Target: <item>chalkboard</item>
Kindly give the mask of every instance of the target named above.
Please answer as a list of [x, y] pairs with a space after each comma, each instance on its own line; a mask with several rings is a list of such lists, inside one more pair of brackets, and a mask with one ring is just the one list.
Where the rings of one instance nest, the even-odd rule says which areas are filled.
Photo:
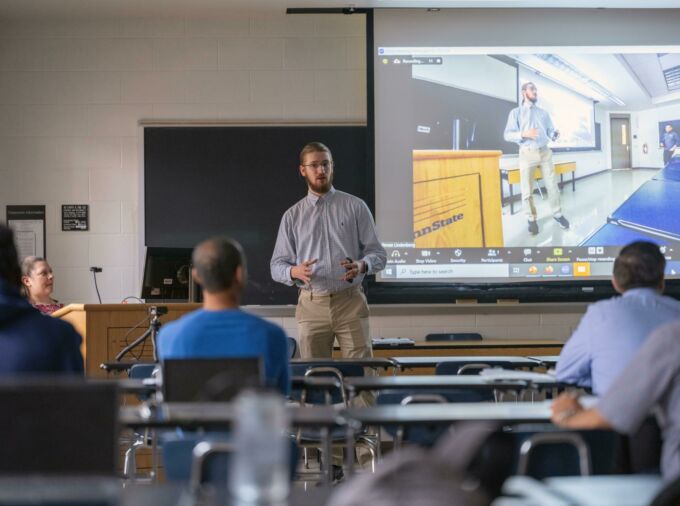
[[223, 234], [238, 240], [244, 248], [248, 262], [248, 284], [242, 304], [294, 304], [297, 299], [297, 289], [271, 281], [269, 264], [281, 218], [285, 210], [307, 194], [306, 184], [299, 174], [299, 152], [308, 141], [321, 141], [331, 149], [335, 163], [334, 187], [362, 198], [373, 212], [373, 168], [367, 161], [367, 130], [365, 126], [148, 126], [144, 128], [144, 197], [145, 241], [146, 247], [193, 247], [199, 242], [211, 236]]

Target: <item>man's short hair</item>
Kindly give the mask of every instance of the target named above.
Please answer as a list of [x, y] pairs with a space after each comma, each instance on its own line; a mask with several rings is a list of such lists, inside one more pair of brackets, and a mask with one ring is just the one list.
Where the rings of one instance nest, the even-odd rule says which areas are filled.
[[21, 272], [18, 260], [18, 255], [15, 243], [12, 229], [0, 223], [0, 278], [11, 286], [18, 289], [21, 287]]
[[527, 82], [525, 82], [521, 87], [521, 91], [524, 92], [527, 88], [531, 86], [535, 87], [535, 85], [533, 82], [529, 81]]
[[314, 142], [309, 143], [304, 146], [300, 153], [300, 164], [303, 165], [305, 156], [309, 153], [323, 152], [327, 153], [330, 159], [332, 160], [332, 154], [330, 150], [327, 146], [320, 142]]
[[658, 288], [663, 282], [666, 263], [665, 258], [656, 244], [646, 241], [636, 241], [622, 248], [615, 261], [613, 272], [614, 278], [620, 289], [624, 291], [635, 288]]
[[234, 283], [236, 271], [239, 266], [245, 266], [245, 257], [242, 248], [238, 242], [226, 237], [213, 237], [197, 245], [192, 254], [192, 262], [200, 281], [201, 286], [208, 292], [216, 293], [228, 290]]

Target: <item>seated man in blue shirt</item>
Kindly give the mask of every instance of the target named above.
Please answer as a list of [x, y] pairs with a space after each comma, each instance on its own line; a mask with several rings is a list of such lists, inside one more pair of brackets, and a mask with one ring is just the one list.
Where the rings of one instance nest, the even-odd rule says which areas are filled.
[[627, 368], [621, 373], [608, 391], [599, 401], [595, 407], [585, 409], [576, 398], [567, 393], [561, 395], [552, 405], [552, 419], [555, 424], [572, 429], [612, 429], [625, 434], [635, 434], [649, 415], [655, 415], [663, 431], [663, 444], [661, 462], [661, 468], [664, 479], [669, 481], [680, 477], [680, 322], [676, 321], [655, 330], [648, 338]]
[[20, 295], [21, 279], [21, 272], [12, 230], [0, 223], [0, 375], [16, 375], [71, 374], [82, 375], [84, 370], [83, 360], [80, 350], [82, 338], [69, 323], [42, 314]]
[[235, 241], [222, 237], [216, 237], [200, 243], [195, 249], [192, 256], [193, 269], [192, 275], [203, 291], [203, 308], [188, 314], [179, 319], [164, 326], [158, 335], [158, 355], [160, 359], [250, 357], [263, 357], [267, 385], [276, 388], [284, 394], [289, 393], [289, 366], [286, 336], [281, 328], [259, 317], [243, 312], [239, 308], [242, 293], [246, 283], [246, 268], [245, 259], [241, 246]]
[[621, 250], [614, 264], [612, 284], [621, 296], [597, 302], [590, 305], [575, 331], [562, 349], [556, 369], [557, 378], [561, 381], [592, 388], [594, 394], [600, 396], [605, 394], [613, 382], [628, 364], [651, 332], [660, 326], [680, 317], [680, 301], [662, 295], [664, 284], [665, 259], [658, 246], [649, 242], [640, 241], [629, 244]]

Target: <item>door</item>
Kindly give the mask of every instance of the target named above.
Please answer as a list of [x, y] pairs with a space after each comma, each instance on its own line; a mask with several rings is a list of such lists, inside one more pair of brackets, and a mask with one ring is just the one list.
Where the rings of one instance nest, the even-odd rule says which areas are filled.
[[612, 170], [632, 169], [631, 156], [630, 117], [612, 117], [610, 120], [611, 144], [611, 148]]

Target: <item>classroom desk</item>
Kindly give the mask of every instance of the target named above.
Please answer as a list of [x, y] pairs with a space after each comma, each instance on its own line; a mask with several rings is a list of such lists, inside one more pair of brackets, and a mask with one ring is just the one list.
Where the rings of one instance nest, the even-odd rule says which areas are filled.
[[[229, 430], [235, 421], [236, 415], [235, 405], [231, 403], [164, 403], [157, 406], [148, 404], [122, 407], [119, 412], [119, 424], [133, 429], [149, 428], [154, 429], [164, 428], [169, 429], [177, 427], [192, 430], [200, 429], [217, 430]], [[331, 454], [331, 445], [330, 433], [333, 428], [345, 426], [346, 422], [340, 411], [332, 406], [286, 406], [288, 418], [293, 427], [300, 428], [309, 427], [321, 429], [321, 437], [322, 447], [326, 456]], [[328, 466], [327, 480], [332, 481], [332, 466]], [[348, 432], [348, 437], [353, 437], [353, 433]]]
[[526, 358], [538, 361], [543, 365], [549, 367], [555, 367], [559, 359], [559, 355], [546, 355], [542, 356], [530, 356]]
[[[160, 390], [161, 386], [156, 378], [136, 379], [123, 378], [121, 379], [116, 379], [115, 381], [118, 388], [121, 393], [141, 395], [145, 395], [152, 394]], [[107, 382], [111, 380], [103, 380]]]
[[342, 413], [344, 418], [357, 421], [366, 426], [373, 425], [449, 424], [464, 421], [494, 421], [514, 423], [537, 422], [550, 422], [550, 401], [533, 403], [529, 402], [505, 403], [459, 403], [437, 404], [419, 404], [403, 406], [383, 406], [345, 409]]
[[351, 399], [362, 391], [393, 390], [431, 390], [464, 389], [491, 391], [497, 390], [504, 391], [519, 391], [529, 387], [529, 382], [518, 380], [506, 380], [486, 379], [480, 376], [464, 375], [460, 376], [442, 375], [406, 376], [388, 376], [378, 377], [374, 376], [364, 377], [348, 377], [343, 380]]
[[453, 357], [431, 356], [423, 356], [393, 357], [402, 369], [417, 368], [429, 368], [436, 367], [438, 363], [449, 362], [485, 364], [507, 368], [528, 368], [537, 367], [541, 365], [538, 361], [526, 357], [508, 356], [463, 356]]
[[108, 373], [113, 372], [117, 373], [126, 372], [134, 365], [154, 365], [158, 364], [157, 362], [145, 361], [122, 361], [120, 362], [115, 361], [111, 362], [104, 362], [100, 363], [99, 368], [107, 372]]
[[350, 408], [342, 412], [344, 418], [348, 420], [347, 441], [349, 455], [353, 453], [354, 436], [352, 432], [361, 427], [395, 425], [399, 426], [412, 425], [449, 425], [459, 422], [502, 422], [516, 424], [538, 422], [550, 422], [550, 401], [534, 403], [527, 402], [505, 403], [458, 403], [436, 404], [420, 404]]
[[373, 368], [392, 369], [395, 374], [399, 368], [399, 363], [394, 359], [386, 357], [360, 358], [347, 358], [337, 357], [339, 358], [325, 359], [305, 359], [301, 358], [297, 359], [292, 359], [290, 362], [291, 365], [305, 365], [317, 367], [328, 367], [348, 365], [359, 365], [365, 367]]
[[649, 180], [644, 183], [608, 217], [608, 222], [635, 229], [673, 241], [680, 241], [680, 223], [672, 210], [680, 198], [680, 185], [676, 182]]
[[615, 223], [606, 223], [595, 231], [580, 243], [579, 246], [618, 246], [636, 241], [648, 241], [656, 244], [660, 246], [669, 244], [669, 240], [662, 237], [647, 233]]
[[[238, 504], [226, 492], [203, 486], [199, 497], [185, 486], [170, 483], [147, 485], [129, 484], [118, 478], [63, 477], [28, 476], [26, 477], [0, 477], [0, 504], [18, 506], [34, 506], [38, 504], [63, 505], [132, 506], [175, 506], [188, 505], [215, 506], [227, 506]], [[285, 504], [289, 506], [322, 506], [328, 501], [333, 489], [329, 487], [317, 486], [305, 490], [293, 485], [288, 499]]]
[[[394, 347], [374, 349], [374, 357], [386, 357], [395, 358], [409, 356], [468, 356], [491, 355], [514, 356], [544, 355], [559, 354], [564, 343], [557, 340], [501, 339], [484, 339], [482, 340], [445, 341], [417, 341], [414, 346], [404, 347]], [[335, 349], [333, 357], [340, 357], [340, 349]], [[478, 310], [482, 310], [482, 305], [470, 305]]]
[[[231, 426], [236, 417], [234, 404], [217, 402], [207, 403], [163, 403], [155, 408], [145, 404], [134, 406], [122, 406], [119, 413], [119, 424], [132, 428], [170, 428], [174, 427], [195, 428], [203, 427], [218, 428], [227, 428]], [[341, 426], [345, 423], [340, 411], [330, 406], [309, 406], [305, 407], [287, 406], [288, 416], [292, 425], [298, 427], [330, 427]]]
[[[664, 485], [661, 477], [657, 475], [615, 475], [611, 476], [601, 475], [599, 476], [582, 476], [549, 478], [541, 482], [532, 478], [516, 476], [508, 479], [503, 486], [503, 494], [516, 496], [526, 506], [648, 506]], [[503, 497], [492, 504], [498, 506], [511, 503], [502, 501]]]
[[[514, 205], [513, 196], [514, 198], [513, 184], [520, 184], [520, 179], [519, 168], [514, 167], [510, 168], [505, 168], [501, 169], [501, 179], [507, 180], [510, 193], [510, 198], [511, 214], [514, 214]], [[575, 192], [575, 178], [576, 162], [559, 162], [554, 164], [555, 173], [560, 175], [560, 189], [564, 184], [564, 173], [571, 173], [571, 181], [572, 191]], [[536, 167], [534, 175], [536, 181], [542, 179], [542, 173], [540, 167]], [[502, 187], [501, 185], [501, 200], [503, 200]]]

